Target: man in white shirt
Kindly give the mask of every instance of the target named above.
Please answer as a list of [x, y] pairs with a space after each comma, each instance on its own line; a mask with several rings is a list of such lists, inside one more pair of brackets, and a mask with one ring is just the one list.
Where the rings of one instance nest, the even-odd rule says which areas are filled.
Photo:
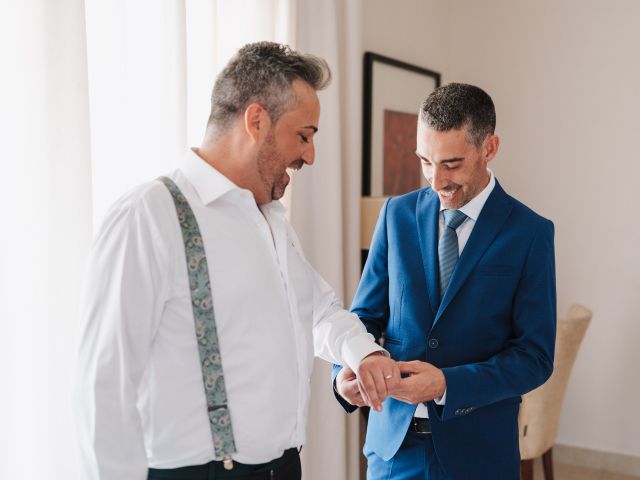
[[297, 170], [313, 163], [320, 108], [316, 92], [327, 85], [331, 76], [325, 61], [274, 43], [263, 42], [244, 46], [219, 75], [212, 94], [212, 110], [203, 144], [185, 153], [184, 164], [169, 177], [187, 201], [198, 223], [207, 260], [219, 350], [222, 365], [234, 450], [229, 453], [234, 462], [222, 463], [210, 422], [201, 365], [183, 237], [172, 195], [162, 181], [153, 181], [131, 190], [112, 207], [98, 234], [90, 259], [82, 311], [83, 332], [79, 356], [76, 394], [83, 479], [118, 480], [240, 478], [300, 479], [299, 448], [304, 442], [313, 354], [356, 371], [365, 399], [376, 411], [400, 377], [399, 369], [353, 314], [345, 312], [335, 294], [305, 259], [295, 233], [286, 220], [284, 208], [279, 202], [290, 179], [286, 169]]

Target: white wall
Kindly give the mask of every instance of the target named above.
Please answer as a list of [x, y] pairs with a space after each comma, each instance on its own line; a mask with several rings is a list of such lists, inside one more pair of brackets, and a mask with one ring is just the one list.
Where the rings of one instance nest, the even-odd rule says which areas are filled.
[[480, 85], [490, 93], [496, 103], [501, 150], [492, 166], [503, 186], [516, 197], [555, 222], [559, 313], [565, 312], [572, 302], [581, 302], [594, 310], [594, 317], [576, 362], [563, 409], [558, 443], [625, 454], [640, 456], [640, 373], [640, 349], [636, 346], [640, 337], [640, 255], [635, 248], [640, 242], [640, 229], [637, 193], [640, 189], [640, 157], [637, 146], [640, 102], [640, 3], [633, 0], [595, 1], [568, 0], [531, 2], [503, 0], [408, 1], [388, 2], [367, 0], [363, 28], [364, 48], [405, 60], [443, 72], [443, 82], [460, 81]]
[[447, 40], [450, 8], [445, 0], [363, 0], [363, 51], [371, 51], [443, 73], [447, 69], [450, 59]]

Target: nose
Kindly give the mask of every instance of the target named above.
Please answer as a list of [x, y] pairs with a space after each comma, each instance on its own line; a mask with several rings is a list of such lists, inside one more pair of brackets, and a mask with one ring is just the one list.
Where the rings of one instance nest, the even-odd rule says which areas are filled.
[[431, 185], [433, 189], [437, 191], [448, 185], [448, 178], [444, 170], [444, 168], [436, 164], [433, 168], [433, 172], [431, 181]]
[[315, 146], [312, 139], [310, 142], [308, 146], [305, 150], [301, 158], [306, 164], [310, 166], [313, 165], [315, 158]]

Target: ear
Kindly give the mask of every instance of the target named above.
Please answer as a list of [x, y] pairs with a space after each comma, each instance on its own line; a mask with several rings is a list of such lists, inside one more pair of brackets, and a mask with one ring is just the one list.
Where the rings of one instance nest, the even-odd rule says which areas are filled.
[[247, 106], [244, 115], [244, 127], [246, 132], [255, 143], [259, 143], [264, 138], [265, 138], [271, 126], [271, 120], [268, 113], [261, 104], [254, 102]]
[[499, 148], [500, 142], [500, 138], [496, 135], [488, 135], [485, 140], [482, 146], [482, 151], [484, 158], [487, 162], [491, 161], [495, 156]]

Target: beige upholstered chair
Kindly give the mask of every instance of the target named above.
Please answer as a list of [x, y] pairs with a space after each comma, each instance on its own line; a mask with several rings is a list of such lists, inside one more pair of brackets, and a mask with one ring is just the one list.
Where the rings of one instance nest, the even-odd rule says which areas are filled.
[[573, 305], [565, 317], [558, 320], [554, 367], [554, 372], [545, 384], [523, 396], [519, 417], [519, 440], [520, 444], [522, 479], [529, 480], [533, 479], [533, 459], [542, 455], [546, 480], [553, 480], [552, 451], [558, 428], [562, 404], [571, 371], [579, 348], [592, 316], [592, 311], [580, 305]]
[[361, 197], [360, 209], [361, 211], [361, 233], [360, 238], [361, 250], [367, 250], [369, 249], [373, 233], [381, 209], [385, 201], [390, 197], [386, 196], [379, 197]]

